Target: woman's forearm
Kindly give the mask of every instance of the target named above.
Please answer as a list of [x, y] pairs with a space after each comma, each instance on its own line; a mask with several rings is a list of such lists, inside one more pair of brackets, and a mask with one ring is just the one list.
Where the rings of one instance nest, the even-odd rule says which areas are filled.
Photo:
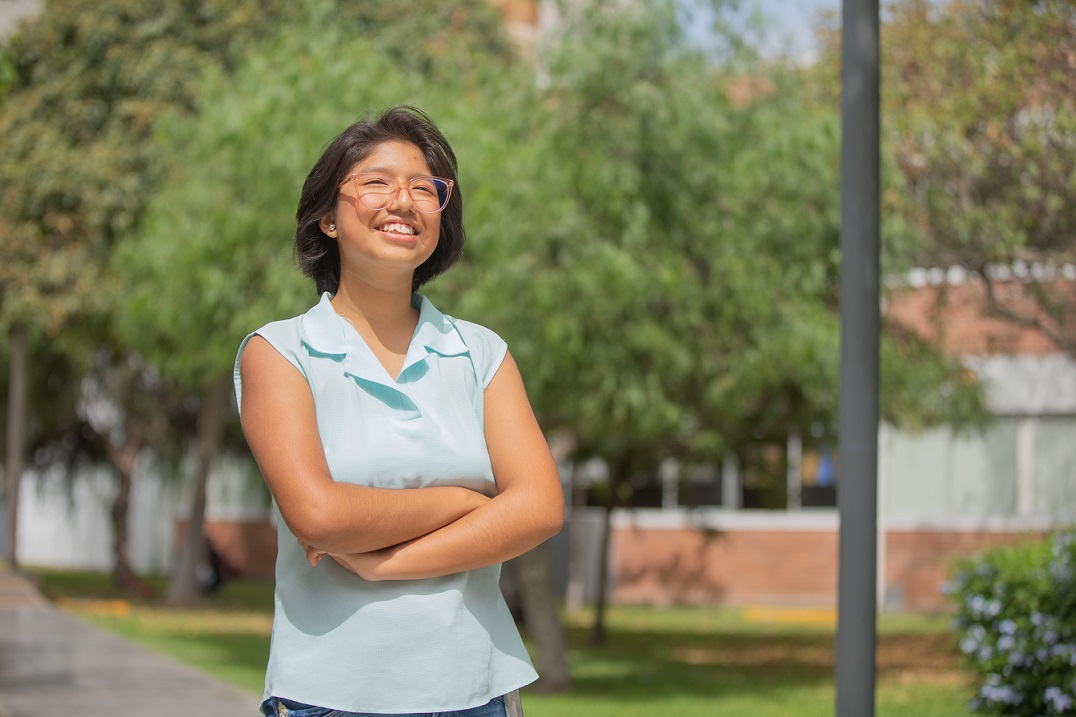
[[497, 564], [526, 552], [559, 532], [563, 523], [563, 504], [561, 494], [542, 496], [529, 491], [506, 492], [450, 524], [407, 542], [380, 550], [359, 554], [333, 555], [337, 562], [361, 577], [370, 580], [401, 580], [433, 578]]
[[463, 487], [449, 486], [408, 489], [391, 489], [373, 488], [337, 483], [311, 499], [282, 512], [287, 525], [300, 541], [323, 552], [337, 554], [364, 553], [398, 545], [443, 528], [489, 502], [489, 497]]

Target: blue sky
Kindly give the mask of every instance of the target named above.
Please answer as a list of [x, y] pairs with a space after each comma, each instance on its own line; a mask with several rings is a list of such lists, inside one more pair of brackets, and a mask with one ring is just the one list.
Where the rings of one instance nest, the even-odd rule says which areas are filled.
[[[762, 50], [766, 54], [784, 53], [792, 57], [809, 58], [814, 51], [813, 27], [822, 11], [829, 11], [839, 16], [842, 0], [741, 0], [742, 9], [736, 16], [739, 22], [745, 22], [753, 14], [759, 14], [763, 20]], [[692, 34], [697, 34], [704, 45], [707, 28], [705, 21], [694, 25]], [[686, 5], [699, 4], [704, 6], [708, 0], [686, 0]]]
[[839, 17], [841, 6], [841, 0], [745, 0], [745, 4], [756, 4], [763, 16], [771, 22], [767, 27], [768, 41], [779, 47], [787, 44], [794, 56], [810, 51], [813, 46], [812, 26], [820, 12], [826, 10], [831, 11]]

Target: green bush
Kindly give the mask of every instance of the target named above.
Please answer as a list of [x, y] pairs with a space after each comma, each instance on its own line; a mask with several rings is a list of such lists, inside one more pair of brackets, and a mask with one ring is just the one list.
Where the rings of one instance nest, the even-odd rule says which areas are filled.
[[1076, 715], [1076, 532], [1066, 532], [1039, 543], [996, 549], [976, 560], [961, 562], [952, 590], [958, 606], [954, 626], [960, 637], [960, 647], [982, 679], [970, 709], [980, 714], [1019, 717], [1051, 717], [1059, 715]]

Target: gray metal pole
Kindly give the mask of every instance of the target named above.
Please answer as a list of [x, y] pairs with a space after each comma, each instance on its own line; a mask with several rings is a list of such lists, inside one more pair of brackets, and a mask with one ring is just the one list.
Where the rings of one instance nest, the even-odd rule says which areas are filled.
[[841, 257], [840, 304], [841, 330], [839, 412], [839, 472], [838, 505], [840, 516], [838, 621], [836, 644], [836, 717], [872, 717], [875, 713], [875, 680], [876, 676], [877, 468], [879, 411], [880, 275], [880, 98], [879, 0], [843, 0], [842, 24]]

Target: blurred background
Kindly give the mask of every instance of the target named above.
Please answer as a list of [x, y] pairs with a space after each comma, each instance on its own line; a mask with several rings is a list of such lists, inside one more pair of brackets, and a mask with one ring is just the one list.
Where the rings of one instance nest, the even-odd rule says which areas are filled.
[[[505, 591], [525, 602], [528, 574], [553, 587], [547, 599], [573, 613], [616, 605], [784, 606], [831, 609], [836, 605], [837, 495], [843, 478], [837, 453], [840, 38], [838, 0], [618, 0], [460, 0], [344, 3], [331, 0], [0, 0], [0, 393], [5, 411], [3, 546], [9, 565], [109, 572], [122, 592], [192, 605], [221, 580], [271, 580], [276, 543], [268, 496], [240, 434], [231, 380], [235, 352], [244, 335], [269, 321], [303, 313], [318, 297], [295, 267], [291, 245], [298, 189], [323, 146], [347, 124], [393, 104], [412, 103], [432, 114], [459, 158], [469, 238], [462, 263], [424, 290], [444, 312], [488, 325], [507, 339], [562, 469], [570, 521]], [[879, 608], [896, 613], [944, 613], [954, 560], [1071, 525], [1076, 514], [1076, 107], [1076, 9], [1061, 1], [897, 0], [883, 4], [883, 423], [879, 427]]]

